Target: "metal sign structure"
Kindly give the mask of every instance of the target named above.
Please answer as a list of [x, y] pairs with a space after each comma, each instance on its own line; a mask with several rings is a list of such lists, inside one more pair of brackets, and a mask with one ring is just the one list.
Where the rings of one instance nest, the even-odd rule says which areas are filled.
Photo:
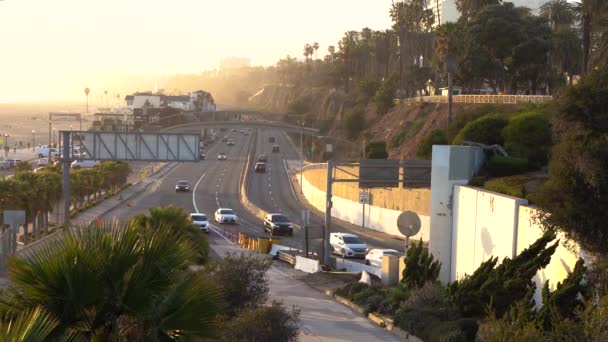
[[431, 182], [431, 172], [432, 162], [429, 160], [407, 160], [403, 162], [403, 187], [409, 188], [420, 187], [426, 187], [430, 186]]
[[177, 161], [196, 161], [200, 160], [199, 148], [200, 144], [200, 134], [130, 132], [110, 132], [74, 131], [72, 137], [76, 136], [80, 138], [80, 154], [71, 156], [84, 160], [95, 160], [102, 161], [106, 160], [121, 161], [164, 161], [168, 162]]
[[398, 160], [384, 159], [365, 159], [360, 161], [359, 172], [359, 188], [394, 188], [399, 187], [399, 167], [400, 161]]
[[360, 192], [359, 193], [359, 203], [362, 204], [369, 204], [369, 197], [370, 193], [362, 191]]
[[200, 144], [200, 135], [196, 134], [124, 132], [82, 131], [61, 131], [62, 139], [62, 156], [63, 194], [65, 199], [64, 208], [64, 221], [67, 226], [70, 221], [70, 208], [71, 204], [70, 187], [70, 169], [74, 154], [74, 142], [78, 141], [80, 145], [78, 157], [82, 159], [105, 161], [154, 161], [177, 162], [195, 162], [200, 160], [199, 148]]

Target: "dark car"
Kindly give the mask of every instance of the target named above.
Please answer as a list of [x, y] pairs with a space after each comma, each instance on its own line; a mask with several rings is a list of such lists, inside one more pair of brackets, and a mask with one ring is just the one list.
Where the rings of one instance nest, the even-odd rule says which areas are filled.
[[269, 143], [274, 143], [275, 142], [275, 138], [273, 137], [269, 137]]
[[190, 190], [190, 186], [189, 182], [184, 180], [179, 180], [181, 181], [178, 181], [175, 187], [175, 191], [178, 192], [189, 192]]
[[264, 228], [266, 232], [272, 235], [286, 235], [293, 236], [293, 228], [292, 224], [287, 217], [281, 214], [271, 213], [272, 214], [267, 214], [264, 220]]
[[267, 156], [265, 154], [261, 154], [258, 158], [258, 162], [267, 162]]
[[262, 162], [257, 162], [259, 163], [256, 163], [254, 171], [257, 173], [265, 173], [266, 171], [266, 164]]
[[272, 149], [273, 154], [274, 153], [276, 153], [280, 152], [279, 146], [278, 145], [274, 145]]

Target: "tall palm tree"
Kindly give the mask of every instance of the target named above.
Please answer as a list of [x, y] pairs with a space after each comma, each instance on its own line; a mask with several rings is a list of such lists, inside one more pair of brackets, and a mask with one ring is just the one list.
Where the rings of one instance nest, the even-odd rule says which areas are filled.
[[51, 336], [59, 336], [65, 333], [72, 333], [92, 341], [125, 340], [167, 340], [183, 338], [214, 337], [215, 321], [221, 307], [219, 290], [200, 274], [193, 273], [188, 269], [197, 255], [183, 238], [175, 235], [173, 229], [165, 225], [141, 227], [132, 222], [123, 226], [108, 224], [77, 227], [63, 234], [63, 239], [52, 244], [42, 245], [21, 257], [13, 256], [8, 259], [8, 273], [10, 284], [0, 295], [0, 311], [6, 315], [13, 315], [40, 307], [58, 320], [59, 324], [52, 329]]
[[320, 46], [318, 42], [314, 42], [312, 46], [313, 50], [314, 48], [315, 60], [317, 59], [317, 50], [318, 50]]
[[550, 24], [553, 31], [556, 32], [563, 27], [570, 27], [574, 22], [576, 18], [574, 11], [574, 6], [566, 0], [552, 0], [543, 4], [540, 8], [540, 16], [546, 18]]
[[308, 62], [308, 57], [309, 59], [311, 46], [310, 44], [305, 44], [303, 51], [303, 55], [305, 56], [305, 61]]
[[485, 6], [489, 5], [498, 4], [502, 2], [502, 0], [456, 0], [456, 8], [466, 20], [470, 20], [473, 17]]
[[582, 75], [586, 74], [590, 64], [590, 56], [592, 44], [592, 35], [594, 20], [598, 23], [602, 21], [603, 17], [607, 14], [608, 4], [603, 0], [580, 0], [574, 7], [576, 12], [580, 19], [582, 35]]
[[184, 238], [197, 255], [197, 263], [203, 263], [207, 261], [209, 248], [206, 236], [200, 229], [192, 224], [188, 215], [183, 208], [170, 205], [166, 207], [149, 208], [149, 216], [143, 215], [136, 216], [133, 220], [139, 227], [152, 226], [166, 226], [173, 231], [174, 236]]

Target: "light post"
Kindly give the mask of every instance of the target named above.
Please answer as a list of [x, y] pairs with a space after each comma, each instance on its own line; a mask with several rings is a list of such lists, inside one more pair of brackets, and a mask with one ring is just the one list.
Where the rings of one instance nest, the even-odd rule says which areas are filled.
[[90, 90], [87, 86], [84, 90], [86, 97], [86, 111], [87, 115], [89, 111], [88, 97], [90, 92]]
[[301, 123], [300, 126], [300, 177], [301, 193], [303, 193], [303, 123]]
[[32, 150], [35, 151], [35, 131], [33, 128], [32, 133]]
[[56, 148], [57, 147], [56, 142], [57, 141], [56, 138], [56, 128], [53, 128], [53, 144]]
[[8, 137], [9, 137], [8, 133], [5, 133], [4, 136], [5, 139], [4, 140], [5, 146], [9, 146], [8, 141]]

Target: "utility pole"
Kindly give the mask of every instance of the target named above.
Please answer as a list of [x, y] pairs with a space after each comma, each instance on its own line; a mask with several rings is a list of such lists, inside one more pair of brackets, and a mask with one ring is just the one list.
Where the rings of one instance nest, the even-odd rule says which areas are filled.
[[62, 162], [63, 168], [62, 172], [63, 176], [63, 195], [65, 199], [64, 204], [64, 226], [66, 229], [69, 227], [70, 217], [70, 206], [71, 202], [70, 193], [70, 161], [71, 163], [70, 154], [70, 140], [71, 132], [67, 131], [62, 131], [59, 133], [63, 135], [63, 151]]
[[303, 128], [301, 124], [300, 129], [300, 177], [301, 193], [303, 193]]
[[326, 199], [325, 222], [324, 234], [323, 247], [323, 262], [325, 265], [329, 265], [331, 261], [330, 231], [331, 223], [331, 210], [333, 206], [332, 201], [332, 188], [333, 176], [334, 160], [328, 160], [327, 165], [327, 176]]

